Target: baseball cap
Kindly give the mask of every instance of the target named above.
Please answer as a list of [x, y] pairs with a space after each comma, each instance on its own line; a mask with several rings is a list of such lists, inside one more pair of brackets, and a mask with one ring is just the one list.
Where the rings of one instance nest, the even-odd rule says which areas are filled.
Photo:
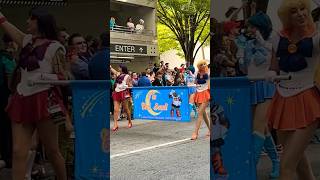
[[224, 22], [223, 27], [224, 32], [228, 34], [230, 33], [232, 29], [240, 27], [241, 23], [240, 22], [232, 21], [226, 21], [228, 22]]

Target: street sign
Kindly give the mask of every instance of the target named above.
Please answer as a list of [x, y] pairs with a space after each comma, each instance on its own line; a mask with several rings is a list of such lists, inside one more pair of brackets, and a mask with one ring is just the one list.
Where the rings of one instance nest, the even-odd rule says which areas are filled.
[[120, 53], [137, 54], [147, 54], [147, 46], [136, 45], [120, 44], [110, 44], [111, 53], [112, 52]]
[[165, 121], [187, 122], [191, 122], [189, 107], [189, 100], [188, 87], [140, 87], [136, 88], [132, 88], [133, 99], [134, 105], [134, 119], [154, 120]]

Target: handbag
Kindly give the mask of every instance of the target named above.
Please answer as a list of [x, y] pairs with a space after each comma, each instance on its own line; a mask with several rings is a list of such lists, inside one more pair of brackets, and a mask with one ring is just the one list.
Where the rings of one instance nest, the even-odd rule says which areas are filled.
[[48, 96], [48, 111], [50, 120], [52, 120], [55, 125], [58, 125], [65, 124], [66, 118], [65, 114], [61, 106], [58, 101], [54, 98], [54, 94], [52, 89], [49, 89]]

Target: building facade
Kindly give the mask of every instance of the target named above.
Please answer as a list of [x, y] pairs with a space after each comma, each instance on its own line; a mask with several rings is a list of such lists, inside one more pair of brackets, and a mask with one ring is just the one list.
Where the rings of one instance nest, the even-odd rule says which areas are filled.
[[[116, 25], [112, 28], [110, 28], [110, 54], [111, 59], [110, 61], [111, 65], [115, 66], [120, 63], [122, 64], [124, 63], [131, 71], [140, 72], [144, 71], [148, 67], [150, 67], [158, 60], [159, 56], [157, 40], [156, 25], [156, 8], [157, 0], [110, 0], [110, 17], [114, 17]], [[134, 25], [136, 26], [141, 18], [144, 22], [144, 29], [142, 32], [127, 27], [127, 19], [131, 17]]]
[[[15, 25], [22, 30], [26, 30], [26, 22], [29, 17], [29, 12], [32, 7], [39, 6], [43, 6], [48, 9], [49, 12], [53, 14], [56, 19], [58, 27], [65, 27], [70, 34], [75, 33], [79, 33], [85, 36], [90, 35], [98, 38], [101, 33], [107, 31], [107, 27], [106, 22], [108, 22], [106, 15], [107, 9], [108, 8], [106, 0], [43, 0], [6, 0], [4, 1], [0, 1], [0, 4], [2, 8], [1, 11], [7, 18], [11, 22]], [[1, 31], [0, 35], [2, 35]]]

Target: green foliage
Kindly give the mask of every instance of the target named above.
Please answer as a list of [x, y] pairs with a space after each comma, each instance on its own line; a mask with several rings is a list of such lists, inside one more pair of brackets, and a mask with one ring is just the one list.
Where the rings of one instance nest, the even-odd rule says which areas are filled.
[[[176, 46], [176, 41], [180, 43], [180, 48], [184, 54], [185, 60], [193, 63], [195, 57], [197, 53], [201, 46], [209, 44], [210, 20], [210, 0], [158, 0], [157, 12], [159, 23], [167, 27], [167, 29], [160, 27], [158, 30], [158, 34], [160, 34], [159, 42], [160, 52], [170, 47], [174, 47], [179, 50]], [[161, 43], [160, 41], [166, 37], [171, 38], [173, 34], [175, 37], [175, 41], [174, 39], [165, 43]], [[201, 45], [198, 49], [194, 49], [197, 43], [200, 43]], [[168, 28], [172, 34], [168, 33]], [[164, 33], [160, 32], [164, 29]]]
[[172, 31], [166, 26], [162, 24], [158, 23], [157, 25], [158, 37], [158, 42], [159, 50], [160, 54], [161, 54], [169, 50], [170, 50], [174, 49], [182, 52], [182, 50], [180, 46], [178, 41], [177, 41], [176, 37]]

